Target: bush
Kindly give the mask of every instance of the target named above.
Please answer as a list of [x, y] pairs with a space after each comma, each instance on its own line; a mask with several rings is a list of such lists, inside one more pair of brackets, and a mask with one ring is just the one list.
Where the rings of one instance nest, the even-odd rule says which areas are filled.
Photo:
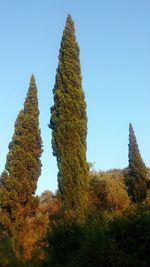
[[48, 247], [47, 252], [49, 256], [49, 261], [51, 265], [49, 266], [61, 266], [69, 264], [75, 257], [80, 249], [83, 237], [83, 235], [82, 226], [78, 223], [71, 221], [67, 221], [63, 219], [62, 219], [55, 225], [54, 225], [50, 232], [48, 236], [48, 242], [49, 246]]
[[109, 234], [108, 224], [106, 220], [102, 220], [104, 219], [98, 217], [97, 219], [92, 218], [91, 222], [86, 222], [84, 230], [84, 238], [81, 249], [80, 249], [77, 260], [77, 265], [75, 266], [86, 267], [97, 267], [101, 266], [110, 267], [117, 266], [119, 265], [115, 264], [122, 256], [116, 245], [114, 241]]
[[141, 207], [136, 208], [125, 217], [121, 218], [117, 218], [111, 221], [110, 224], [110, 234], [118, 247], [123, 251], [125, 256], [124, 256], [126, 264], [125, 266], [138, 267], [145, 267], [150, 266], [150, 232], [149, 228], [150, 222], [150, 208], [145, 206], [141, 206]]
[[107, 212], [111, 212], [118, 211], [116, 212], [122, 213], [129, 205], [130, 204], [130, 200], [128, 196], [124, 182], [124, 178], [121, 172], [114, 171], [111, 171], [107, 172], [101, 172], [97, 173], [95, 172], [91, 173], [90, 188], [90, 205], [93, 211], [94, 210], [104, 212], [109, 211]]

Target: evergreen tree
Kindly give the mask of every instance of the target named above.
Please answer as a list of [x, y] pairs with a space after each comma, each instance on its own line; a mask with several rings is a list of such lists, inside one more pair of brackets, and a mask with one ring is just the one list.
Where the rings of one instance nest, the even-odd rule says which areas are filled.
[[146, 193], [147, 185], [146, 187], [147, 181], [147, 169], [141, 157], [136, 139], [132, 125], [131, 123], [129, 126], [129, 170], [126, 181], [127, 183], [128, 188], [128, 192], [134, 202], [142, 202], [146, 197]]
[[52, 143], [53, 153], [56, 157], [59, 171], [58, 174], [58, 184], [65, 210], [75, 211], [83, 216], [88, 200], [87, 194], [88, 182], [88, 167], [86, 159], [86, 147], [87, 125], [86, 105], [84, 93], [82, 88], [79, 52], [79, 47], [76, 40], [75, 33], [74, 24], [70, 15], [68, 15], [65, 28], [63, 33], [59, 55], [59, 62], [56, 75], [56, 79], [53, 91], [54, 97], [54, 104], [51, 110], [50, 128], [52, 129]]
[[32, 74], [27, 96], [25, 100], [24, 107], [20, 112], [15, 123], [15, 131], [11, 141], [9, 145], [9, 151], [7, 157], [5, 169], [1, 176], [1, 196], [2, 218], [3, 223], [8, 227], [12, 228], [13, 223], [15, 226], [23, 221], [25, 217], [29, 216], [34, 210], [37, 201], [34, 195], [37, 185], [38, 178], [41, 173], [41, 163], [40, 159], [42, 151], [42, 144], [39, 126], [39, 114], [38, 105], [37, 90], [34, 77]]

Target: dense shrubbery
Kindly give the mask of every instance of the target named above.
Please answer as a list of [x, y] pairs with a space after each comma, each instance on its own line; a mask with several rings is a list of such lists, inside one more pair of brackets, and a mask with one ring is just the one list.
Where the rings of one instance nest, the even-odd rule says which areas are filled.
[[91, 172], [90, 186], [90, 190], [89, 195], [91, 209], [96, 211], [100, 211], [104, 213], [116, 212], [121, 213], [129, 206], [130, 200], [128, 196], [124, 182], [124, 178], [123, 171], [119, 170], [110, 170], [112, 171], [102, 172], [94, 172], [96, 171]]
[[[149, 266], [150, 262], [149, 258], [150, 236], [149, 226], [150, 224], [150, 207], [143, 204], [140, 208], [134, 204], [129, 200], [124, 183], [124, 171], [112, 170], [107, 172], [91, 172], [90, 195], [90, 201], [88, 210], [85, 221], [76, 221], [75, 214], [68, 214], [64, 216], [60, 208], [61, 204], [57, 196], [48, 191], [44, 192], [39, 199], [39, 205], [34, 216], [26, 221], [24, 227], [24, 231], [20, 232], [19, 241], [22, 248], [23, 257], [17, 253], [17, 258], [13, 238], [9, 237], [6, 231], [1, 227], [0, 240], [0, 262], [1, 266], [9, 266], [42, 267], [93, 267], [106, 266], [113, 267], [130, 266], [143, 267]], [[146, 203], [149, 204], [149, 198], [147, 197]]]
[[88, 215], [86, 221], [82, 224], [62, 220], [49, 232], [48, 237], [49, 246], [48, 251], [49, 251], [48, 255], [51, 255], [47, 266], [64, 267], [73, 267], [77, 266], [82, 267], [97, 267], [101, 266], [116, 267], [128, 266], [145, 267], [150, 265], [149, 249], [150, 245], [150, 233], [149, 229], [150, 219], [150, 208], [145, 206], [139, 207], [134, 206], [123, 216], [115, 217], [109, 220], [107, 220], [97, 215]]

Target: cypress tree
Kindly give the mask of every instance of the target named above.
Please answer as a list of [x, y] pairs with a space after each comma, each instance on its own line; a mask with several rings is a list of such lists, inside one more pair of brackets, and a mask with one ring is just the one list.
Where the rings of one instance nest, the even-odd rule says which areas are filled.
[[141, 157], [140, 153], [136, 139], [133, 128], [131, 122], [129, 125], [129, 164], [128, 169], [129, 169], [127, 177], [127, 180], [128, 192], [134, 202], [141, 202], [146, 198], [147, 180], [147, 169]]
[[34, 77], [32, 74], [31, 78], [27, 96], [25, 100], [24, 107], [20, 112], [16, 120], [15, 125], [15, 131], [11, 141], [9, 145], [9, 151], [7, 156], [5, 170], [1, 176], [1, 197], [2, 219], [4, 224], [9, 228], [13, 228], [12, 225], [20, 224], [23, 220], [33, 212], [37, 201], [35, 197], [33, 196], [36, 190], [38, 178], [41, 173], [41, 163], [40, 159], [42, 151], [42, 143], [39, 126], [39, 114], [38, 105], [37, 90]]
[[61, 196], [62, 197], [63, 205], [66, 211], [75, 211], [83, 216], [88, 200], [87, 194], [88, 182], [88, 168], [86, 158], [86, 147], [87, 125], [86, 105], [84, 93], [82, 87], [82, 83], [79, 54], [79, 47], [75, 35], [74, 23], [70, 15], [68, 15], [62, 38], [59, 54], [59, 62], [57, 70], [55, 83], [53, 91], [54, 97], [54, 104], [51, 109], [51, 114], [50, 127], [52, 130], [52, 143], [53, 153], [56, 157], [59, 171], [58, 174], [58, 185]]

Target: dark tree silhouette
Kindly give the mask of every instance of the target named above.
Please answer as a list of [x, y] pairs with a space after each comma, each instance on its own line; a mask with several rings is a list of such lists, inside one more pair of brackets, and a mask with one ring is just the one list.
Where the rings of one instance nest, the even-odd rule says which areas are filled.
[[146, 187], [147, 181], [147, 169], [141, 157], [136, 139], [132, 125], [131, 123], [129, 126], [129, 171], [127, 176], [126, 181], [128, 188], [128, 192], [134, 202], [142, 202], [146, 197], [146, 193], [147, 185]]

